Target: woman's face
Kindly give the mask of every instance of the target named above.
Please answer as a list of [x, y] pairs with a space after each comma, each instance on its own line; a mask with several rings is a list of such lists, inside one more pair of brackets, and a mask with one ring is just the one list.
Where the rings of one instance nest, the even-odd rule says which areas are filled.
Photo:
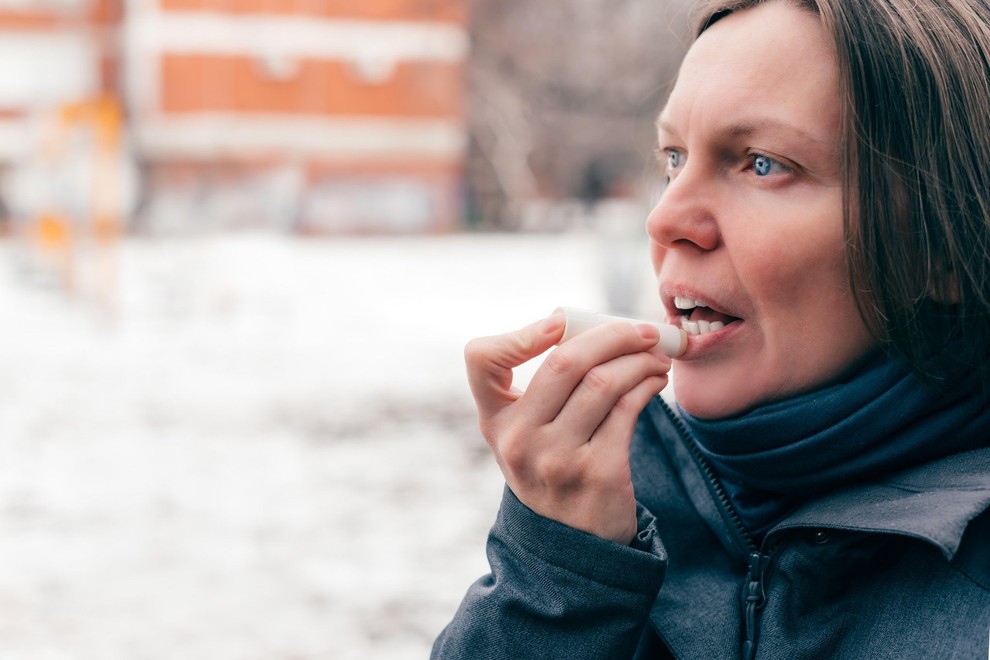
[[761, 404], [815, 388], [847, 372], [876, 345], [864, 325], [851, 294], [844, 255], [837, 71], [834, 50], [816, 15], [784, 2], [771, 2], [724, 17], [703, 33], [688, 52], [669, 100], [658, 120], [660, 156], [670, 182], [647, 222], [654, 266], [669, 320], [679, 325], [685, 316], [703, 333], [690, 336], [688, 351], [675, 363], [673, 381], [677, 400], [687, 412], [707, 419], [731, 416]]

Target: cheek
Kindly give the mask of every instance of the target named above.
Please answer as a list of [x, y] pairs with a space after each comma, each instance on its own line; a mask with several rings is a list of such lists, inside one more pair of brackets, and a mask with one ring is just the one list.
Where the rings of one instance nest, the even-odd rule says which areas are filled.
[[801, 343], [811, 338], [828, 343], [830, 334], [851, 323], [860, 324], [859, 313], [852, 295], [844, 255], [837, 249], [833, 251], [788, 253], [782, 251], [777, 255], [765, 255], [764, 266], [759, 282], [760, 290], [756, 297], [760, 302], [766, 315], [781, 325], [779, 329]]
[[[749, 279], [749, 294], [756, 304], [774, 316], [787, 316], [792, 323], [805, 317], [816, 322], [831, 314], [847, 317], [847, 308], [855, 306], [852, 300], [848, 273], [841, 239], [833, 235], [801, 236], [780, 233], [776, 236], [753, 241], [747, 256]], [[805, 249], [794, 250], [796, 245], [805, 245]]]

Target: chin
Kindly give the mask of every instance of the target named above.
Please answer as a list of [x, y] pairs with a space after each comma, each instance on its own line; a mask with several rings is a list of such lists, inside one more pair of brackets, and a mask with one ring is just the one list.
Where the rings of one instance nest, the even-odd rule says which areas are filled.
[[738, 391], [722, 393], [712, 387], [684, 385], [679, 387], [675, 380], [673, 389], [675, 399], [680, 407], [689, 414], [702, 419], [716, 419], [732, 417], [744, 412], [754, 407], [758, 403], [748, 397], [742, 397]]

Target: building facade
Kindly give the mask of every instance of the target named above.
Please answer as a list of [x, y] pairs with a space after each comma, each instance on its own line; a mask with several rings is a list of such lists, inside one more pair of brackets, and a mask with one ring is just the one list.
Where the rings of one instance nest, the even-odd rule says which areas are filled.
[[[0, 129], [14, 134], [40, 110], [90, 97], [111, 96], [122, 105], [127, 148], [140, 172], [141, 192], [133, 213], [136, 224], [154, 229], [209, 227], [278, 227], [303, 233], [444, 231], [460, 224], [465, 135], [463, 76], [469, 48], [465, 4], [455, 0], [131, 0], [117, 9], [109, 0], [0, 0], [21, 4], [0, 15], [0, 30], [16, 39], [2, 48], [24, 41], [14, 60], [32, 64], [22, 78], [4, 73], [13, 67], [0, 63]], [[0, 157], [13, 164], [39, 146], [35, 144], [9, 145]], [[37, 79], [39, 60], [52, 72]]]

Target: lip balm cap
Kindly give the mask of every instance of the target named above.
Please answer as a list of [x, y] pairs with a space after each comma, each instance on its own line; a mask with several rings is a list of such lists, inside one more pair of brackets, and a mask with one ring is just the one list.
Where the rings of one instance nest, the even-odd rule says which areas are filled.
[[675, 358], [680, 357], [687, 350], [688, 342], [688, 335], [684, 330], [673, 325], [664, 323], [665, 324], [655, 324], [658, 328], [660, 335], [659, 345], [663, 351], [668, 357]]
[[576, 336], [592, 328], [605, 323], [620, 321], [632, 324], [648, 323], [658, 328], [660, 334], [659, 345], [662, 351], [670, 357], [675, 358], [683, 354], [687, 347], [687, 333], [682, 329], [669, 324], [661, 324], [630, 318], [613, 316], [582, 309], [570, 307], [558, 307], [554, 313], [563, 313], [565, 317], [565, 331], [559, 343], [563, 343]]

